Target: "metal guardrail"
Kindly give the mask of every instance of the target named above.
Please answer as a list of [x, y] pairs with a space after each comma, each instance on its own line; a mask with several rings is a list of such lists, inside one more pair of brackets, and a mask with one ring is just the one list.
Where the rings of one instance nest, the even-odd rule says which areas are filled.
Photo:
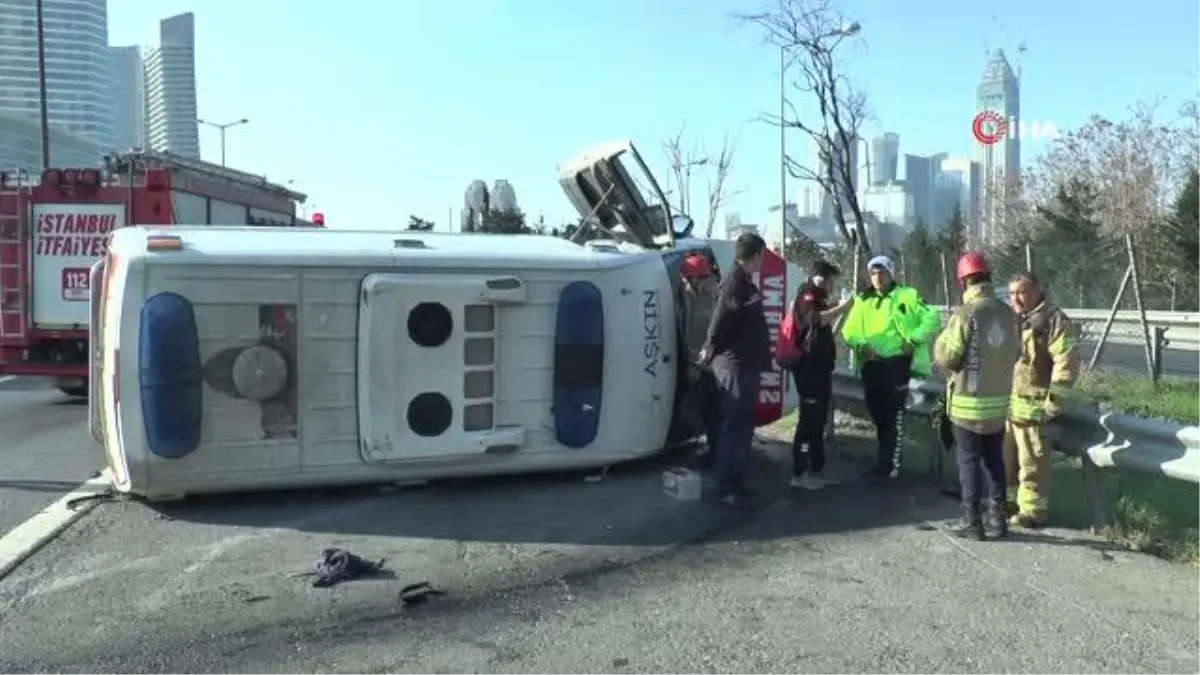
[[[1165, 349], [1181, 351], [1200, 352], [1200, 314], [1162, 311], [1147, 311], [1146, 319], [1152, 331], [1151, 338], [1155, 349]], [[1142, 347], [1144, 343], [1139, 313], [1132, 311], [1120, 311], [1114, 320], [1107, 340], [1109, 344]], [[1065, 313], [1079, 326], [1082, 339], [1087, 342], [1096, 342], [1111, 314], [1110, 310], [1093, 310], [1063, 309]], [[935, 306], [941, 313], [944, 324], [949, 310], [944, 306]]]
[[[1188, 312], [1156, 311], [1145, 311], [1147, 323], [1154, 325], [1194, 327], [1200, 329], [1200, 314]], [[1098, 322], [1102, 323], [1108, 320], [1112, 310], [1102, 309], [1078, 309], [1062, 308], [1063, 312], [1076, 321], [1085, 323]], [[1139, 324], [1141, 320], [1138, 312], [1129, 310], [1118, 311], [1114, 321], [1114, 325], [1125, 324]], [[935, 307], [944, 313], [949, 309], [945, 306], [939, 305]]]
[[[1094, 530], [1111, 524], [1111, 513], [1103, 485], [1101, 468], [1132, 470], [1200, 484], [1200, 428], [1109, 412], [1102, 412], [1096, 407], [1075, 406], [1048, 425], [1047, 434], [1057, 451], [1080, 458]], [[834, 377], [834, 402], [838, 408], [858, 407], [864, 404], [861, 381], [852, 374], [839, 370]], [[944, 393], [943, 384], [927, 380], [910, 389], [908, 413], [928, 418], [934, 401]], [[942, 452], [931, 452], [931, 469], [942, 475]]]

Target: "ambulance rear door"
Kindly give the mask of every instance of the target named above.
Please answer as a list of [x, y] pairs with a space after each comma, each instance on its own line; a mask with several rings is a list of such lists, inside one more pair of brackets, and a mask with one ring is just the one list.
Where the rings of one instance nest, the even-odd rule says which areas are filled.
[[122, 203], [35, 203], [31, 210], [33, 225], [30, 258], [32, 263], [30, 320], [34, 328], [45, 330], [83, 329], [88, 326], [90, 316], [89, 301], [93, 265], [106, 254], [108, 233], [126, 223], [126, 206]]

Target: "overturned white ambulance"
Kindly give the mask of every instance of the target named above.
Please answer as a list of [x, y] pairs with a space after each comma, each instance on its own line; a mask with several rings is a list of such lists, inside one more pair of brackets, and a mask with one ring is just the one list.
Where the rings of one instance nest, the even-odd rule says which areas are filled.
[[[659, 203], [649, 205], [627, 169], [630, 162], [648, 174], [631, 144], [605, 146], [563, 167], [562, 184], [576, 206], [617, 239], [646, 249], [617, 255], [553, 237], [231, 227], [123, 228], [113, 233], [106, 258], [93, 268], [90, 425], [105, 451], [116, 489], [154, 499], [178, 498], [188, 494], [425, 479], [601, 466], [648, 455], [701, 434], [691, 416], [680, 413], [685, 400], [677, 279], [681, 257], [708, 244], [685, 238], [691, 223], [672, 216], [651, 176], [645, 176]], [[785, 385], [777, 372], [766, 375], [760, 422], [772, 421], [784, 412]], [[774, 263], [762, 281], [777, 323], [787, 297], [787, 270]]]

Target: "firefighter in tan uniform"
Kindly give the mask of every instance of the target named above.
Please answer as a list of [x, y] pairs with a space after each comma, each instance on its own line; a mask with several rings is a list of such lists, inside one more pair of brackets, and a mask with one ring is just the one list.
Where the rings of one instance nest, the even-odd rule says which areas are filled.
[[1009, 285], [1009, 300], [1021, 323], [1021, 352], [1013, 373], [1013, 388], [1006, 436], [1005, 457], [1008, 485], [1016, 488], [1017, 511], [1009, 521], [1014, 525], [1029, 528], [1041, 527], [1046, 522], [1051, 474], [1051, 450], [1045, 435], [1045, 423], [1062, 413], [1065, 400], [1076, 380], [1079, 368], [1077, 329], [1063, 311], [1048, 301], [1033, 273], [1021, 273], [1013, 276]]
[[[1005, 511], [1006, 477], [1003, 453], [1005, 426], [1011, 395], [1013, 365], [1018, 356], [1020, 335], [1016, 314], [996, 296], [986, 260], [980, 253], [968, 252], [958, 262], [956, 276], [964, 290], [962, 305], [954, 310], [934, 346], [934, 360], [947, 374], [947, 415], [952, 423], [962, 501], [963, 521], [958, 534], [984, 541], [988, 529], [998, 538], [1008, 534], [1008, 517]], [[986, 492], [987, 520], [983, 518], [984, 492]]]

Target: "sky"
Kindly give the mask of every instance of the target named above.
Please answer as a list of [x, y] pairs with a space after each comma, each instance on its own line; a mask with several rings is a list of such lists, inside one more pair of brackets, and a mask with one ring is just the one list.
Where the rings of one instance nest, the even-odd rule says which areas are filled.
[[[557, 166], [583, 149], [605, 141], [631, 139], [665, 181], [663, 141], [682, 130], [689, 142], [716, 150], [726, 134], [738, 144], [729, 181], [736, 193], [728, 207], [748, 223], [763, 223], [779, 192], [779, 131], [759, 117], [779, 107], [779, 58], [757, 28], [737, 22], [734, 15], [769, 9], [773, 0], [609, 0], [598, 4], [553, 0], [437, 0], [308, 2], [285, 0], [109, 0], [111, 44], [150, 44], [159, 19], [187, 10], [196, 13], [199, 115], [218, 122], [249, 118], [250, 123], [227, 131], [227, 163], [308, 193], [310, 210], [322, 211], [330, 228], [402, 229], [411, 214], [435, 221], [438, 230], [456, 229], [464, 191], [470, 180], [508, 179], [528, 219], [554, 225], [578, 219], [557, 183]], [[971, 155], [975, 89], [983, 71], [985, 48], [1004, 48], [1016, 68], [1016, 45], [1026, 43], [1022, 67], [1022, 118], [1067, 130], [1095, 113], [1121, 119], [1135, 102], [1164, 97], [1165, 113], [1199, 96], [1200, 8], [1195, 0], [1142, 0], [1138, 3], [1014, 0], [1002, 4], [949, 0], [844, 0], [841, 11], [864, 27], [856, 40], [841, 47], [849, 76], [870, 92], [872, 117], [863, 134], [899, 133], [901, 153]], [[201, 128], [203, 158], [219, 162], [219, 135], [214, 129]], [[797, 132], [788, 136], [789, 155], [809, 157], [808, 140]], [[1027, 139], [1021, 146], [1025, 165], [1048, 141]], [[704, 177], [693, 181], [694, 202], [703, 202]], [[802, 109], [813, 107], [810, 94], [792, 96]]]

